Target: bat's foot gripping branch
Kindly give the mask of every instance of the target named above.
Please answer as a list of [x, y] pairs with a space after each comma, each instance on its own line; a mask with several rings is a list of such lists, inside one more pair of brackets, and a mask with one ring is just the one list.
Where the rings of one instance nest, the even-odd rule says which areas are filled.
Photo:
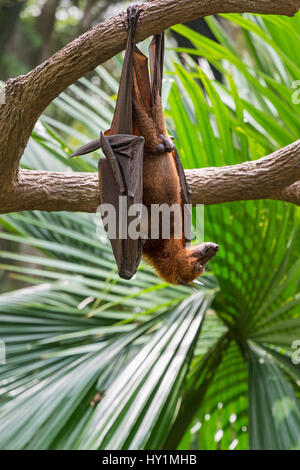
[[124, 12], [120, 13], [120, 15], [122, 22], [124, 26], [128, 32], [130, 31], [133, 35], [135, 34], [137, 23], [140, 15], [143, 10], [142, 8], [141, 8], [137, 5], [132, 5], [127, 8], [127, 12], [126, 13]]
[[157, 145], [156, 150], [158, 153], [171, 152], [175, 149], [175, 147], [173, 142], [166, 138], [161, 134], [159, 136], [160, 140], [161, 138], [161, 143]]

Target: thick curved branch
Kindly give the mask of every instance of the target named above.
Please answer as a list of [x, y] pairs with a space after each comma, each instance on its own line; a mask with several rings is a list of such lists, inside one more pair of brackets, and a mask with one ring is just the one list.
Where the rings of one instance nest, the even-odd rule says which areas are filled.
[[[6, 191], [17, 184], [19, 162], [37, 119], [47, 106], [66, 88], [86, 73], [124, 49], [127, 35], [119, 17], [115, 16], [98, 25], [72, 42], [27, 75], [8, 80], [5, 87], [6, 99], [6, 105], [0, 107], [0, 180], [2, 192]], [[291, 16], [295, 14], [300, 7], [300, 0], [154, 0], [143, 5], [143, 10], [137, 32], [137, 41], [142, 40], [175, 24], [185, 22], [194, 18], [218, 13], [249, 12], [264, 14], [279, 14]]]
[[[186, 176], [192, 190], [192, 204], [204, 204], [208, 205], [225, 202], [260, 199], [275, 199], [294, 203], [300, 206], [300, 140], [288, 146], [258, 160], [225, 167], [186, 170]], [[27, 170], [20, 170], [19, 183], [12, 191], [1, 198], [0, 207], [0, 213], [12, 212], [27, 210], [66, 211], [95, 212], [99, 204], [98, 183], [98, 177], [97, 173], [31, 171]]]

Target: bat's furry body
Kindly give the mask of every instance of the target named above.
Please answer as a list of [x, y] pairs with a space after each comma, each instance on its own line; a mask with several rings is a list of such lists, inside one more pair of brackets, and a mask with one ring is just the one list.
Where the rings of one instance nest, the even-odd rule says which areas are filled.
[[[147, 60], [141, 60], [140, 53], [135, 64], [135, 72], [133, 84], [133, 120], [138, 134], [142, 135], [145, 139], [144, 148], [143, 177], [143, 204], [147, 207], [149, 215], [153, 204], [166, 204], [170, 207], [176, 204], [180, 205], [183, 211], [184, 202], [181, 193], [181, 186], [186, 184], [185, 180], [181, 182], [175, 160], [174, 148], [167, 131], [161, 100], [161, 83], [162, 77], [156, 77], [160, 82], [155, 97], [150, 87], [150, 82], [145, 79], [147, 67]], [[167, 239], [154, 239], [148, 238], [143, 249], [143, 255], [147, 262], [153, 266], [160, 277], [172, 284], [181, 284], [188, 285], [204, 272], [205, 264], [218, 250], [218, 246], [212, 243], [207, 243], [197, 246], [187, 247], [183, 231], [180, 239], [174, 237], [171, 223], [171, 237]], [[142, 75], [145, 83], [141, 93], [140, 79]], [[165, 151], [162, 152], [162, 142], [164, 142]], [[148, 225], [152, 226], [150, 214]], [[143, 73], [140, 71], [143, 66]]]
[[[136, 6], [127, 9], [127, 16], [122, 16], [123, 22], [128, 32], [128, 38], [117, 102], [111, 128], [97, 140], [80, 148], [74, 155], [81, 155], [105, 146], [107, 160], [100, 159], [99, 173], [101, 201], [115, 201], [123, 182], [128, 195], [134, 192], [131, 174], [140, 174], [139, 186], [143, 204], [148, 208], [148, 238], [144, 244], [121, 240], [111, 241], [121, 276], [128, 279], [133, 275], [138, 265], [142, 252], [146, 260], [153, 266], [160, 277], [172, 284], [190, 285], [205, 269], [205, 263], [218, 251], [218, 246], [212, 243], [205, 243], [195, 246], [186, 246], [183, 218], [183, 206], [189, 202], [190, 194], [178, 153], [168, 135], [161, 100], [164, 42], [164, 33], [154, 36], [149, 48], [151, 80], [149, 76], [147, 57], [134, 45], [134, 36], [140, 11]], [[151, 218], [151, 208], [154, 204], [158, 205], [165, 204], [170, 207], [176, 204], [181, 207], [182, 229], [181, 238], [174, 237], [174, 218], [170, 224], [170, 238], [162, 239], [160, 226], [160, 237], [156, 239], [149, 237], [153, 222]], [[143, 180], [137, 152], [135, 136], [142, 136], [139, 146], [139, 152], [143, 152]], [[135, 144], [127, 146], [128, 137]], [[116, 137], [119, 142], [117, 146], [112, 142]], [[112, 185], [107, 185], [108, 180], [112, 181]], [[124, 160], [124, 155], [131, 157]], [[139, 194], [135, 186], [135, 194]], [[140, 188], [142, 181], [144, 188]]]
[[[145, 139], [145, 144], [143, 170], [143, 202], [148, 209], [149, 219], [149, 227], [151, 227], [151, 206], [154, 204], [166, 204], [170, 207], [175, 204], [183, 205], [180, 192], [180, 182], [173, 154], [170, 152], [158, 153], [156, 149], [160, 142], [158, 138], [160, 134], [169, 139], [166, 128], [162, 106], [157, 104], [154, 111], [155, 113], [152, 124], [150, 122], [151, 118], [147, 115], [145, 117], [145, 110], [141, 107], [135, 106], [135, 121], [138, 131]], [[191, 264], [190, 254], [193, 249], [189, 247], [185, 247], [185, 239], [183, 233], [181, 239], [175, 239], [171, 231], [171, 239], [148, 239], [144, 245], [143, 256], [155, 269], [160, 277], [173, 284], [177, 284], [183, 281], [188, 283], [192, 281], [202, 273], [204, 268], [195, 271]], [[152, 125], [156, 122], [156, 126]]]

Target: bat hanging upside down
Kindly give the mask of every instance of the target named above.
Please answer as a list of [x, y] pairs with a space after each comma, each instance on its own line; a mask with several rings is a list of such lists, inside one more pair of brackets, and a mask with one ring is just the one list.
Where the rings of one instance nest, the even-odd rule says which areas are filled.
[[[186, 181], [183, 168], [179, 156], [172, 140], [168, 135], [161, 102], [164, 44], [164, 33], [155, 35], [149, 47], [151, 80], [149, 76], [148, 61], [145, 55], [135, 46], [134, 39], [138, 19], [142, 10], [135, 6], [127, 8], [127, 15], [120, 15], [128, 33], [128, 38], [116, 106], [111, 128], [94, 141], [78, 149], [72, 156], [84, 155], [101, 147], [106, 158], [101, 158], [99, 162], [99, 187], [101, 204], [112, 204], [116, 211], [117, 219], [117, 234], [120, 228], [120, 196], [126, 196], [127, 211], [135, 204], [142, 204], [147, 208], [148, 224], [147, 238], [141, 236], [136, 239], [116, 237], [109, 237], [118, 267], [120, 277], [130, 279], [135, 273], [142, 255], [155, 269], [158, 275], [171, 284], [188, 286], [204, 272], [205, 264], [218, 252], [219, 246], [209, 242], [198, 245], [187, 246], [184, 230], [184, 218], [183, 213], [184, 205], [189, 205], [191, 192]], [[151, 215], [151, 207], [165, 203], [170, 207], [177, 204], [181, 208], [182, 230], [180, 237], [175, 237], [174, 216], [170, 223], [170, 236], [165, 239], [159, 226], [159, 237], [151, 238], [151, 226], [154, 222]], [[128, 217], [126, 230], [132, 218]]]

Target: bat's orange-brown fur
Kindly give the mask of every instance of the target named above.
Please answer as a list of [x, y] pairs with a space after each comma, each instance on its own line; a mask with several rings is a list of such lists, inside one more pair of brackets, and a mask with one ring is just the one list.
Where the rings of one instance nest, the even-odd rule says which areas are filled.
[[[168, 136], [163, 111], [159, 97], [156, 98], [156, 106], [149, 111], [135, 98], [134, 103], [134, 121], [139, 134], [144, 135], [145, 145], [143, 171], [143, 202], [148, 209], [149, 219], [149, 227], [151, 227], [151, 204], [157, 204], [178, 204], [183, 207], [180, 190], [180, 182], [174, 157], [172, 152], [158, 153], [157, 146], [162, 142], [158, 136], [162, 135], [168, 140]], [[153, 266], [160, 277], [172, 284], [188, 284], [197, 278], [203, 273], [206, 261], [202, 245], [200, 251], [198, 246], [185, 247], [184, 232], [179, 240], [171, 232], [171, 239], [148, 239], [144, 246], [143, 254], [146, 260]], [[207, 254], [217, 249], [214, 244], [207, 244]], [[135, 84], [135, 97], [139, 94]]]

